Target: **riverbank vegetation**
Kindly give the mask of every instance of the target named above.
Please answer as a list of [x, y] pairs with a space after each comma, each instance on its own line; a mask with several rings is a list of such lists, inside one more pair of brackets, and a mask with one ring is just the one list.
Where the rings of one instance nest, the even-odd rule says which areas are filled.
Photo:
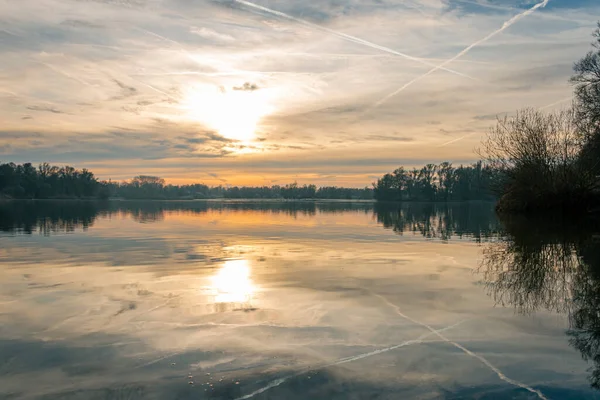
[[407, 172], [402, 168], [385, 175], [374, 184], [374, 196], [379, 201], [432, 200], [432, 201], [463, 200], [498, 198], [497, 208], [499, 212], [533, 212], [549, 210], [564, 212], [600, 211], [600, 23], [594, 33], [593, 49], [574, 65], [574, 74], [571, 79], [574, 89], [574, 100], [571, 109], [548, 114], [532, 108], [521, 109], [514, 116], [499, 118], [495, 127], [490, 130], [478, 152], [482, 161], [472, 166], [453, 168], [450, 164], [430, 165]]
[[494, 189], [499, 198], [497, 209], [502, 212], [527, 212], [549, 210], [568, 212], [593, 211], [600, 205], [600, 24], [593, 34], [595, 41], [592, 50], [574, 65], [574, 74], [570, 81], [574, 84], [574, 101], [571, 110], [547, 114], [535, 109], [526, 109], [519, 112], [514, 117], [501, 119], [484, 140], [480, 153], [487, 164], [499, 171], [499, 179]]
[[374, 184], [374, 195], [377, 201], [457, 201], [480, 200], [491, 200], [495, 198], [491, 188], [497, 172], [488, 165], [478, 162], [472, 165], [455, 167], [450, 163], [445, 162], [438, 165], [429, 164], [419, 169], [415, 168], [407, 171], [403, 166], [390, 173], [386, 174]]

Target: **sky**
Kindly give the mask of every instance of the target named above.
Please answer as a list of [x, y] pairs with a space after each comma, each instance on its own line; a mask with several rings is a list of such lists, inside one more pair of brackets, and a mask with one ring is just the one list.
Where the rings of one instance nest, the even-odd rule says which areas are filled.
[[212, 185], [272, 185], [293, 182], [362, 187], [399, 166], [418, 166], [432, 162], [470, 163], [477, 159], [476, 148], [498, 116], [509, 115], [526, 106], [551, 111], [569, 106], [573, 92], [568, 80], [574, 62], [590, 50], [591, 35], [600, 13], [598, 0], [254, 0], [0, 0], [0, 162], [47, 162], [90, 169], [101, 179], [124, 180], [140, 174], [161, 176], [171, 183], [203, 182]]

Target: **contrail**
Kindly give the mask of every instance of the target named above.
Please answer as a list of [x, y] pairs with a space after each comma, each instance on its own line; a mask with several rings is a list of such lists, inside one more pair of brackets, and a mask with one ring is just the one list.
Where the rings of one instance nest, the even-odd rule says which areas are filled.
[[151, 31], [142, 28], [136, 27], [133, 28], [142, 32], [150, 35], [165, 41], [169, 42], [178, 46], [182, 50], [184, 50], [182, 45], [178, 42], [176, 41], [163, 36]]
[[283, 18], [287, 19], [312, 28], [323, 31], [348, 41], [366, 46], [371, 48], [376, 49], [405, 58], [414, 61], [430, 66], [470, 79], [476, 79], [472, 77], [454, 70], [449, 69], [444, 66], [438, 66], [420, 58], [414, 57], [404, 53], [399, 52], [390, 48], [367, 41], [354, 36], [350, 35], [303, 20], [282, 12], [278, 11], [243, 0], [233, 0], [234, 2]]
[[502, 380], [514, 386], [519, 387], [537, 395], [542, 400], [548, 400], [541, 391], [534, 389], [523, 383], [509, 378], [501, 372], [498, 368], [494, 366], [486, 359], [482, 356], [475, 353], [469, 350], [463, 346], [445, 337], [441, 332], [422, 322], [414, 319], [402, 313], [399, 307], [391, 302], [383, 296], [375, 293], [374, 296], [378, 297], [385, 303], [396, 310], [396, 313], [407, 320], [424, 327], [431, 331], [431, 332], [442, 340], [450, 344], [464, 352], [466, 354], [477, 359], [490, 369]]
[[457, 142], [466, 138], [474, 135], [479, 132], [474, 132], [463, 136], [449, 141], [438, 146], [436, 147], [443, 147], [453, 143]]
[[568, 97], [552, 103], [545, 106], [539, 108], [538, 110], [543, 110], [554, 106], [565, 102], [571, 100], [573, 100], [573, 96], [572, 95]]
[[194, 60], [192, 54], [187, 50], [186, 50], [182, 44], [176, 41], [151, 31], [142, 28], [136, 27], [134, 27], [134, 29], [152, 36], [175, 45], [179, 48], [178, 50], [183, 53], [189, 58], [193, 60]]
[[295, 373], [272, 381], [265, 386], [251, 393], [235, 399], [236, 400], [246, 400], [273, 388], [279, 386], [288, 380], [311, 371], [315, 371], [334, 366], [359, 360], [410, 345], [422, 343], [424, 339], [437, 333], [443, 332], [452, 329], [465, 322], [465, 319], [454, 324], [438, 330], [433, 330], [430, 332], [425, 333], [415, 339], [406, 341], [393, 346], [341, 359], [337, 361], [314, 368], [305, 369]]
[[[443, 68], [447, 65], [461, 57], [477, 46], [487, 41], [498, 34], [502, 32], [520, 19], [532, 13], [539, 8], [544, 7], [548, 4], [549, 0], [545, 0], [539, 3], [538, 3], [531, 8], [521, 13], [516, 15], [504, 23], [502, 27], [470, 45], [453, 57], [445, 61], [422, 75], [417, 77], [405, 84], [401, 87], [383, 98], [374, 104], [371, 108], [378, 107], [410, 86], [420, 80]], [[235, 0], [240, 1], [242, 0]]]
[[[538, 109], [539, 111], [552, 107], [570, 100], [573, 100], [573, 96], [569, 96], [569, 97], [559, 100], [545, 106], [539, 107]], [[442, 144], [436, 147], [443, 147], [454, 143], [459, 141], [476, 134], [479, 132], [474, 132], [463, 136], [449, 141]]]
[[90, 83], [79, 78], [51, 64], [39, 61], [36, 61], [40, 64], [43, 65], [48, 68], [55, 72], [60, 74], [70, 79], [77, 81], [77, 82], [87, 86], [94, 87], [94, 85], [90, 84]]
[[136, 79], [131, 76], [129, 76], [130, 79], [137, 82], [142, 85], [145, 86], [158, 93], [166, 96], [177, 103], [181, 100], [177, 98], [164, 91], [161, 90], [149, 84], [138, 79]]

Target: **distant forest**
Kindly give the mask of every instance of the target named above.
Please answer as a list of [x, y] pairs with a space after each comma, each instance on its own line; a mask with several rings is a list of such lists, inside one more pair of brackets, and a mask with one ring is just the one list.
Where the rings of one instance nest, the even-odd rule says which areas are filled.
[[127, 199], [177, 199], [181, 200], [190, 199], [324, 199], [373, 200], [373, 190], [369, 188], [318, 187], [314, 185], [300, 185], [294, 183], [283, 186], [245, 187], [226, 187], [222, 186], [210, 187], [204, 184], [176, 185], [166, 184], [163, 178], [151, 176], [138, 176], [126, 182], [99, 181], [88, 169], [76, 169], [70, 166], [60, 167], [43, 163], [36, 167], [29, 163], [21, 164], [5, 163], [0, 165], [0, 198], [11, 199], [98, 199], [120, 198]]
[[30, 162], [20, 165], [12, 163], [0, 164], [0, 198], [29, 199], [91, 199], [95, 198], [106, 199], [112, 198], [135, 199], [316, 199], [408, 201], [488, 200], [493, 198], [489, 189], [492, 171], [478, 162], [471, 166], [454, 168], [451, 164], [430, 165], [409, 171], [399, 167], [393, 174], [387, 174], [370, 188], [347, 188], [331, 186], [301, 185], [293, 183], [282, 186], [242, 187], [209, 186], [204, 184], [176, 185], [166, 184], [163, 178], [151, 176], [138, 176], [126, 182], [99, 181], [88, 169], [76, 169], [70, 166], [60, 167], [44, 163], [35, 168]]

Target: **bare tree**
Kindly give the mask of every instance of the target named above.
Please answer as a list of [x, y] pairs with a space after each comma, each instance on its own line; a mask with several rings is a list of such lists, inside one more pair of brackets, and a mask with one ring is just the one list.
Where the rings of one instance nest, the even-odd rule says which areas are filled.
[[546, 113], [530, 108], [517, 111], [514, 117], [499, 118], [496, 126], [492, 128], [482, 143], [479, 153], [487, 164], [500, 171], [499, 180], [494, 186], [494, 190], [502, 197], [498, 207], [508, 209], [527, 209], [559, 203], [570, 197], [590, 190], [594, 180], [591, 171], [586, 170], [578, 160], [583, 144], [582, 138], [577, 127], [574, 110], [569, 110], [552, 113]]

